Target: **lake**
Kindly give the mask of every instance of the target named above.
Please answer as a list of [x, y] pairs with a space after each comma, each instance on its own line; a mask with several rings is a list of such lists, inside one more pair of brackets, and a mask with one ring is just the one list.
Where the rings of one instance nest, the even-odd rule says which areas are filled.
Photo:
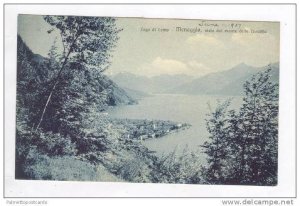
[[217, 105], [217, 101], [223, 102], [228, 99], [232, 98], [231, 107], [233, 109], [240, 107], [242, 98], [240, 97], [221, 96], [211, 95], [191, 95], [157, 94], [140, 99], [138, 104], [134, 105], [127, 105], [115, 107], [108, 111], [108, 115], [115, 118], [141, 119], [156, 120], [168, 120], [183, 123], [192, 124], [189, 129], [179, 131], [179, 132], [168, 135], [161, 138], [145, 140], [143, 144], [151, 150], [155, 151], [159, 155], [170, 153], [175, 149], [180, 152], [186, 147], [190, 150], [195, 150], [207, 140], [209, 134], [206, 129], [205, 121], [206, 115], [215, 109]]

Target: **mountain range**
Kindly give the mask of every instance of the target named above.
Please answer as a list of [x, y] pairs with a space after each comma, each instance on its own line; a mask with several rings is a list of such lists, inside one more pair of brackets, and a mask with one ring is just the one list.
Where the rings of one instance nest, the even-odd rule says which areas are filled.
[[[124, 72], [108, 76], [103, 75], [102, 79], [99, 86], [103, 88], [103, 93], [109, 106], [125, 104], [132, 104], [137, 102], [135, 101], [151, 94], [160, 93], [183, 94], [199, 95], [202, 94], [225, 95], [241, 95], [243, 92], [243, 85], [245, 81], [250, 80], [253, 75], [259, 71], [263, 71], [270, 67], [272, 68], [271, 75], [271, 81], [278, 83], [279, 81], [279, 62], [262, 67], [255, 67], [242, 63], [239, 64], [230, 69], [208, 74], [204, 76], [197, 78], [183, 74], [172, 75], [166, 74], [150, 77], [133, 74], [128, 72]], [[27, 46], [19, 36], [18, 39], [18, 46], [20, 51], [20, 55], [26, 53], [26, 54], [31, 62], [37, 65], [42, 64], [48, 59], [38, 54], [34, 54]], [[39, 71], [38, 66], [36, 73], [41, 73], [45, 71]]]
[[[122, 105], [133, 104], [137, 103], [136, 99], [132, 97], [122, 88], [118, 86], [118, 85], [105, 75], [101, 75], [101, 77], [99, 80], [97, 87], [101, 88], [101, 95], [103, 99], [104, 104], [106, 104], [106, 106], [113, 106]], [[32, 65], [34, 65], [34, 74], [31, 75], [33, 75], [38, 79], [46, 75], [42, 75], [47, 71], [42, 67], [38, 65], [43, 65], [50, 60], [47, 60], [49, 59], [38, 54], [33, 53], [30, 49], [25, 43], [19, 35], [18, 37], [18, 55], [19, 59], [26, 58], [27, 61]], [[22, 66], [18, 67], [18, 72], [22, 73], [22, 70], [26, 70], [27, 69], [25, 64], [20, 64]]]
[[260, 67], [254, 67], [241, 63], [230, 69], [225, 71], [214, 73], [209, 74], [205, 76], [195, 79], [188, 83], [183, 84], [168, 91], [169, 93], [192, 94], [205, 94], [228, 95], [241, 95], [243, 92], [243, 84], [248, 80], [250, 80], [253, 75], [261, 71], [263, 71], [269, 68], [269, 66], [272, 68], [271, 73], [271, 81], [278, 83], [279, 79], [279, 63], [275, 63], [268, 66]]
[[255, 67], [248, 65], [244, 63], [240, 63], [232, 68], [224, 71], [212, 73], [206, 75], [198, 78], [193, 78], [192, 76], [182, 75], [163, 75], [152, 77], [141, 76], [129, 73], [120, 73], [111, 77], [112, 80], [117, 83], [120, 87], [125, 88], [132, 90], [137, 90], [141, 91], [145, 93], [161, 93], [184, 94], [200, 95], [201, 94], [226, 95], [241, 95], [243, 92], [243, 85], [245, 81], [250, 80], [253, 75], [270, 67], [272, 68], [271, 73], [271, 81], [278, 83], [279, 81], [279, 63], [275, 63], [262, 67]]
[[123, 72], [115, 75], [110, 76], [110, 78], [120, 86], [120, 87], [125, 88], [132, 90], [137, 90], [147, 94], [158, 93], [166, 93], [170, 90], [180, 85], [190, 82], [193, 78], [192, 76], [177, 74], [179, 75], [170, 75], [166, 74], [152, 77], [148, 77], [139, 75], [137, 75], [127, 72]]

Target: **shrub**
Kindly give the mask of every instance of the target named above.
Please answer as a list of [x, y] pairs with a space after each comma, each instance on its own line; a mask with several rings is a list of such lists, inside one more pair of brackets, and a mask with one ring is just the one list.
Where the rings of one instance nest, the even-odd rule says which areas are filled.
[[189, 152], [187, 146], [181, 154], [175, 150], [169, 154], [160, 158], [156, 163], [156, 169], [151, 172], [153, 180], [153, 182], [168, 183], [173, 183], [194, 184], [203, 183], [201, 176], [202, 167], [201, 166], [202, 162], [199, 156], [200, 152]]
[[47, 154], [49, 156], [54, 156], [71, 155], [75, 155], [77, 151], [76, 148], [76, 144], [72, 142], [70, 137], [65, 137], [58, 133], [46, 132], [47, 133], [40, 132], [38, 137], [37, 140], [37, 146], [40, 152], [43, 153]]
[[133, 157], [126, 159], [122, 160], [117, 166], [117, 169], [116, 174], [126, 180], [132, 182], [141, 182], [145, 183], [146, 182], [150, 182], [149, 178], [150, 174], [149, 176], [150, 169], [147, 164], [140, 159], [141, 158], [135, 157], [133, 155]]
[[99, 175], [95, 166], [86, 162], [79, 160], [69, 156], [57, 157], [51, 157], [37, 153], [33, 149], [29, 154], [25, 170], [25, 173], [28, 179], [43, 180], [57, 180], [64, 181], [68, 180], [79, 181], [93, 181], [97, 180]]

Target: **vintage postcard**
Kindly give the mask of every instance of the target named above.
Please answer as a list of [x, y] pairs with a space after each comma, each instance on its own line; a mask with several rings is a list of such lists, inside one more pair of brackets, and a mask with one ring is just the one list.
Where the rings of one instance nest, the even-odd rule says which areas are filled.
[[83, 181], [188, 184], [277, 186], [278, 181], [278, 130], [279, 64], [280, 23], [276, 22], [169, 19], [99, 17], [85, 16], [67, 16], [25, 15], [20, 14], [18, 18], [17, 57], [17, 96], [15, 178], [29, 180]]

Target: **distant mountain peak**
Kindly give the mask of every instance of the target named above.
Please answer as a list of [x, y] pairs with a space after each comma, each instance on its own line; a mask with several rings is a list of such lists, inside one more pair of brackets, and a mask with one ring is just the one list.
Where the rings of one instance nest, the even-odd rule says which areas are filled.
[[[241, 95], [243, 92], [243, 86], [244, 82], [250, 79], [256, 73], [263, 70], [267, 69], [267, 66], [261, 67], [255, 67], [248, 65], [244, 63], [241, 63], [228, 70], [224, 70], [220, 72], [212, 73], [202, 77], [195, 79], [192, 81], [169, 90], [170, 93], [189, 94], [218, 94], [225, 95], [223, 94], [237, 95]], [[278, 82], [279, 71], [278, 63], [273, 65], [273, 72], [272, 74], [274, 82]]]
[[236, 65], [237, 66], [250, 66], [246, 64], [247, 63], [242, 62]]
[[194, 79], [190, 76], [183, 74], [174, 74], [176, 75], [168, 74], [163, 74], [156, 76], [149, 77], [147, 76], [141, 76], [127, 72], [125, 73], [119, 73], [113, 76], [112, 75], [113, 82], [114, 81], [120, 86], [124, 88], [128, 88], [128, 89], [141, 91], [145, 93], [163, 93], [163, 92], [182, 84], [186, 83]]
[[254, 68], [254, 67], [247, 64], [243, 62], [240, 63], [235, 66], [231, 68], [233, 69], [238, 68]]

